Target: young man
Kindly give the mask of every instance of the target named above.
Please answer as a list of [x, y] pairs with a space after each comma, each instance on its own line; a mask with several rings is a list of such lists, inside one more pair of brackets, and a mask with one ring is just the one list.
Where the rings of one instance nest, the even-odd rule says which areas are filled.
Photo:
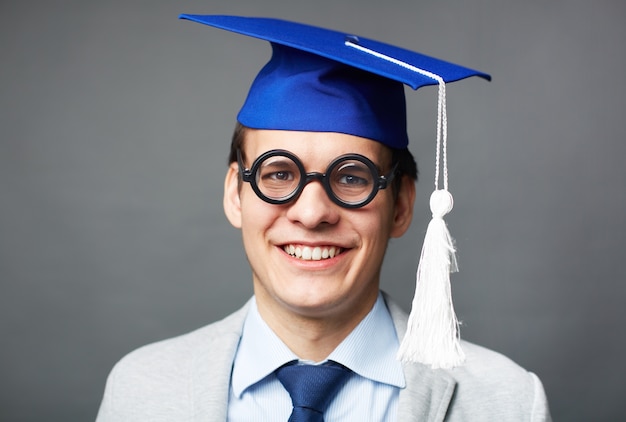
[[[226, 421], [385, 421], [550, 420], [544, 391], [538, 378], [497, 353], [463, 341], [463, 364], [431, 365], [396, 357], [407, 328], [407, 315], [379, 290], [381, 267], [389, 238], [402, 236], [411, 224], [417, 171], [407, 145], [403, 82], [416, 87], [441, 77], [440, 84], [480, 73], [368, 40], [283, 21], [219, 16], [182, 16], [187, 19], [271, 41], [274, 56], [258, 75], [239, 115], [224, 186], [224, 210], [230, 223], [241, 230], [244, 247], [251, 267], [254, 296], [245, 307], [225, 319], [188, 334], [141, 348], [122, 359], [110, 374], [98, 421]], [[379, 56], [352, 50], [344, 41], [372, 49]], [[422, 72], [390, 62], [390, 56]]]

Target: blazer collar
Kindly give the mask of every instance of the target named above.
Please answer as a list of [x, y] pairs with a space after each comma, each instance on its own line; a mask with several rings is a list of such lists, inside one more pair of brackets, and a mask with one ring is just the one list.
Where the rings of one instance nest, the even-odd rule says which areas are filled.
[[[432, 369], [425, 365], [417, 363], [402, 363], [407, 387], [400, 391], [398, 410], [398, 422], [426, 421], [443, 421], [445, 417], [456, 387], [456, 381], [450, 374], [441, 369]], [[408, 315], [387, 295], [383, 295], [395, 325], [398, 338], [402, 339], [406, 333]]]
[[232, 367], [238, 344], [240, 340], [244, 321], [250, 304], [249, 300], [242, 308], [214, 325], [217, 329], [209, 333], [196, 345], [197, 351], [194, 355], [194, 372], [190, 374], [193, 378], [193, 389], [194, 421], [213, 422], [222, 422], [227, 420], [227, 415]]

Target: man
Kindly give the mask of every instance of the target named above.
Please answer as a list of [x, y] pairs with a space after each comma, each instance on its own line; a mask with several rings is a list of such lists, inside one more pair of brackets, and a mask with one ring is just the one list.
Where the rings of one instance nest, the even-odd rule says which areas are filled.
[[[421, 353], [403, 353], [399, 343], [407, 331], [407, 315], [379, 289], [381, 267], [389, 238], [402, 236], [411, 224], [417, 171], [408, 149], [403, 82], [414, 87], [438, 82], [440, 89], [448, 82], [481, 73], [365, 39], [284, 21], [235, 17], [186, 15], [182, 18], [271, 41], [274, 56], [258, 75], [238, 117], [224, 187], [224, 211], [231, 224], [240, 229], [252, 273], [254, 296], [245, 307], [225, 319], [188, 334], [141, 348], [122, 359], [110, 374], [98, 421], [180, 421], [184, 420], [231, 421], [486, 421], [550, 420], [544, 391], [538, 378], [497, 353], [463, 342], [451, 360], [412, 359]], [[445, 356], [450, 351], [435, 344], [431, 357]], [[449, 327], [450, 323], [424, 323], [422, 314], [414, 324]], [[419, 297], [430, 305], [436, 300], [426, 292]], [[428, 350], [435, 342], [430, 336], [425, 342]], [[440, 95], [440, 114], [446, 99]]]

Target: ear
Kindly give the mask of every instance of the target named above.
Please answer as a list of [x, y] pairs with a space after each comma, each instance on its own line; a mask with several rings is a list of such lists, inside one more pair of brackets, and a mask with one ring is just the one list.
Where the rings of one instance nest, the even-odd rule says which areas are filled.
[[408, 229], [412, 220], [414, 203], [416, 194], [415, 185], [415, 181], [411, 178], [407, 176], [402, 176], [402, 181], [398, 191], [395, 203], [393, 226], [391, 232], [391, 237], [397, 238], [402, 236]]
[[225, 178], [224, 187], [224, 192], [223, 205], [225, 214], [232, 225], [236, 228], [241, 228], [241, 206], [239, 194], [239, 177], [238, 166], [235, 162], [230, 164]]

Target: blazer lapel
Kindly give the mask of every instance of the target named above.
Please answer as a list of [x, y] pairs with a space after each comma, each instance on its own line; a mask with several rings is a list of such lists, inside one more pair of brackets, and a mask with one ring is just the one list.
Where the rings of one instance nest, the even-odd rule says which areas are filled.
[[[398, 411], [398, 422], [428, 421], [443, 421], [445, 417], [457, 383], [452, 376], [440, 369], [434, 370], [425, 365], [417, 363], [404, 363], [403, 368], [407, 387], [400, 392]], [[383, 295], [395, 325], [398, 337], [402, 339], [406, 331], [408, 315], [386, 295]]]
[[433, 370], [421, 364], [403, 364], [407, 386], [405, 389], [401, 390], [400, 395], [398, 409], [398, 422], [426, 421], [434, 421], [439, 422], [444, 420], [455, 389], [456, 383], [454, 379], [449, 375], [439, 370]]
[[249, 302], [244, 307], [220, 322], [217, 330], [213, 331], [197, 345], [197, 352], [194, 357], [193, 386], [193, 400], [195, 409], [194, 414], [194, 421], [224, 422], [227, 418], [231, 374], [234, 358], [241, 335], [244, 320], [249, 306]]

